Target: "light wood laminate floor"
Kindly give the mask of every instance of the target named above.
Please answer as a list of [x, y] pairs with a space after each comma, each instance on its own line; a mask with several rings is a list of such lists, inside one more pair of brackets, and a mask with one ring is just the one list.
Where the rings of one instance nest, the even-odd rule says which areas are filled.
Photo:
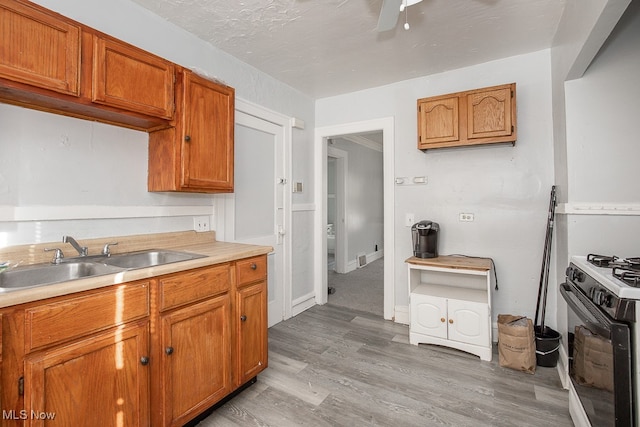
[[499, 367], [496, 353], [492, 362], [482, 362], [478, 357], [446, 348], [427, 345], [415, 346], [408, 344], [408, 328], [367, 313], [329, 305], [314, 307], [269, 329], [269, 367], [258, 377], [258, 381], [218, 409], [200, 423], [200, 427], [217, 426], [398, 426], [555, 426], [573, 426], [568, 411], [568, 393], [563, 390], [555, 368], [538, 368], [534, 375]]

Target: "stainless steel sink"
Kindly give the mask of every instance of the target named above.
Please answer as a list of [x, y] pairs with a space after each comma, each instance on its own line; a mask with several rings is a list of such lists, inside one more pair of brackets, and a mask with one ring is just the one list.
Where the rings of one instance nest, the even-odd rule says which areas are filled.
[[115, 266], [126, 269], [136, 269], [150, 267], [201, 258], [206, 255], [195, 254], [186, 252], [178, 251], [152, 249], [149, 250], [112, 255], [107, 258], [103, 258], [99, 261], [111, 266]]
[[53, 284], [90, 277], [117, 273], [127, 270], [144, 268], [200, 258], [207, 256], [192, 253], [168, 250], [151, 249], [151, 250], [140, 251], [107, 256], [97, 255], [62, 259], [59, 264], [40, 264], [14, 268], [0, 272], [0, 293], [5, 292]]
[[111, 274], [123, 271], [123, 269], [117, 267], [96, 262], [79, 261], [77, 262], [66, 262], [55, 265], [53, 264], [42, 264], [13, 268], [0, 273], [0, 292], [36, 287], [46, 285], [96, 276]]

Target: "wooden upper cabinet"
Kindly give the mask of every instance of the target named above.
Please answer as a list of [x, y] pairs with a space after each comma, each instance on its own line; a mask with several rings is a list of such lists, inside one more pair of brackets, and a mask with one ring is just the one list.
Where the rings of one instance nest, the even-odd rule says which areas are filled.
[[512, 107], [512, 101], [515, 102], [515, 84], [492, 89], [487, 89], [469, 92], [466, 97], [467, 101], [467, 133], [468, 139], [510, 137], [515, 130], [512, 127], [512, 112], [516, 111]]
[[170, 62], [128, 44], [94, 34], [92, 88], [92, 101], [98, 103], [160, 118], [172, 119], [174, 111], [174, 82], [175, 76], [174, 65]]
[[181, 182], [184, 187], [195, 189], [215, 189], [223, 191], [233, 191], [234, 90], [229, 87], [207, 80], [192, 73], [187, 73], [185, 78], [183, 120], [184, 125], [182, 142], [183, 150]]
[[510, 142], [514, 144], [517, 138], [516, 119], [516, 83], [421, 99], [417, 100], [418, 114], [418, 148], [422, 150], [451, 147]]
[[32, 7], [28, 4], [11, 0], [0, 0], [0, 78], [6, 79], [65, 94], [79, 96], [81, 29], [79, 25], [64, 19], [59, 15], [47, 13], [40, 8]]
[[444, 142], [459, 141], [459, 99], [456, 95], [452, 97], [438, 97], [427, 100], [419, 105], [419, 118], [418, 120], [420, 127], [419, 133], [422, 137], [422, 144], [432, 144]]
[[234, 106], [235, 92], [233, 88], [201, 77], [188, 70], [183, 70], [179, 73], [177, 93], [177, 111], [174, 128], [167, 129], [150, 133], [149, 148], [149, 164], [148, 187], [149, 191], [219, 192], [233, 192], [234, 174]]

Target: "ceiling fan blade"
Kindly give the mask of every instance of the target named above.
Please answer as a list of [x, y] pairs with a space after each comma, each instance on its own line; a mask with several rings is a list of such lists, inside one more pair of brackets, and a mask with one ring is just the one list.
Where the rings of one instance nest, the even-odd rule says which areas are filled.
[[392, 29], [396, 26], [398, 18], [400, 11], [400, 6], [403, 0], [383, 0], [383, 2], [381, 10], [377, 27], [377, 32], [382, 32], [387, 31]]

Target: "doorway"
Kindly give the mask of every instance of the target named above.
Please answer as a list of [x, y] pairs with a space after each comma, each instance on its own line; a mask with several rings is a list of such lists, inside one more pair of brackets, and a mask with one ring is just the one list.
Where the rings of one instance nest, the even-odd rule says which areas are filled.
[[291, 316], [290, 242], [286, 232], [291, 226], [290, 212], [291, 208], [290, 196], [285, 185], [288, 179], [288, 163], [290, 146], [286, 118], [277, 117], [259, 107], [236, 101], [234, 137], [234, 193], [219, 196], [220, 207], [216, 210], [217, 230], [224, 230], [221, 236], [221, 240], [258, 245], [270, 246], [274, 249], [268, 256], [268, 326], [270, 327]]
[[383, 233], [386, 244], [384, 256], [384, 305], [383, 310], [385, 319], [393, 320], [395, 316], [394, 264], [395, 260], [394, 249], [394, 190], [393, 186], [394, 166], [393, 162], [394, 144], [394, 117], [385, 118], [316, 128], [314, 142], [315, 174], [314, 172], [316, 211], [314, 221], [314, 252], [319, 255], [315, 257], [314, 268], [316, 304], [325, 304], [328, 299], [328, 284], [327, 229], [328, 225], [327, 212], [328, 189], [327, 184], [327, 163], [329, 140], [336, 136], [375, 132], [382, 132], [383, 149], [384, 229]]

